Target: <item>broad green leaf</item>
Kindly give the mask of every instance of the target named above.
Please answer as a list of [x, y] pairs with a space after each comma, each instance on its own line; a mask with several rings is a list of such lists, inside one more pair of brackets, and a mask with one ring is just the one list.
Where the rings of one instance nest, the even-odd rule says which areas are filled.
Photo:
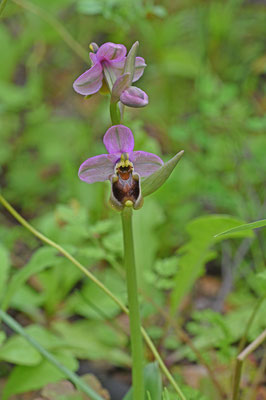
[[[24, 338], [18, 335], [14, 335], [8, 339], [0, 349], [0, 359], [8, 362], [20, 365], [32, 366], [41, 363], [42, 357], [38, 351]], [[24, 330], [31, 336], [36, 340], [37, 340], [39, 344], [46, 348], [48, 350], [52, 350], [64, 346], [64, 343], [61, 338], [58, 337], [39, 325], [31, 325]]]
[[[18, 394], [33, 390], [37, 390], [41, 388], [45, 385], [51, 382], [56, 382], [60, 380], [66, 376], [57, 368], [48, 361], [43, 359], [38, 365], [34, 366], [16, 366], [12, 371], [3, 392], [3, 396], [2, 400], [7, 400], [11, 395]], [[57, 360], [72, 371], [76, 370], [78, 367], [78, 363], [72, 355], [60, 353], [56, 355]]]
[[7, 289], [5, 296], [3, 300], [2, 308], [6, 309], [8, 306], [12, 297], [16, 292], [28, 279], [31, 275], [35, 274], [48, 267], [56, 265], [61, 259], [57, 255], [57, 250], [53, 248], [49, 247], [42, 247], [36, 251], [30, 260], [28, 264], [21, 269], [16, 273], [13, 276]]
[[154, 267], [156, 272], [162, 276], [167, 277], [172, 276], [177, 271], [178, 267], [178, 258], [175, 256], [167, 258], [157, 260]]
[[[145, 395], [146, 393], [145, 400], [153, 399], [151, 400], [161, 400], [162, 398], [162, 380], [159, 368], [157, 362], [153, 362], [146, 365], [144, 369], [144, 375]], [[124, 397], [123, 400], [131, 400], [133, 399], [132, 392], [132, 387]]]
[[32, 347], [25, 339], [17, 335], [10, 338], [0, 349], [0, 360], [1, 360], [15, 364], [29, 366], [34, 366], [38, 365], [41, 361], [42, 357], [37, 350]]
[[162, 380], [159, 367], [156, 361], [152, 363], [150, 363], [146, 366], [144, 371], [145, 387], [146, 392], [149, 392], [150, 395], [152, 400], [161, 400], [162, 394]]
[[169, 177], [184, 153], [184, 151], [182, 150], [155, 172], [149, 176], [141, 180], [141, 185], [142, 195], [143, 197], [147, 196], [160, 188]]
[[117, 365], [125, 365], [129, 366], [131, 362], [130, 357], [120, 348], [125, 346], [127, 339], [125, 335], [118, 332], [112, 328], [106, 325], [102, 322], [81, 320], [74, 323], [63, 322], [57, 322], [52, 326], [61, 336], [65, 344], [77, 358], [95, 360], [107, 360]]
[[61, 261], [53, 268], [46, 269], [42, 271], [37, 275], [41, 283], [43, 290], [42, 294], [43, 302], [46, 312], [52, 315], [56, 312], [58, 305], [65, 298], [67, 294], [83, 276], [80, 270], [76, 268], [73, 268], [72, 264], [68, 262], [65, 257], [61, 257]]
[[26, 333], [36, 340], [42, 346], [46, 349], [51, 351], [57, 349], [61, 347], [66, 347], [66, 345], [62, 338], [56, 335], [47, 329], [39, 325], [32, 324], [26, 328], [25, 329]]
[[246, 224], [243, 224], [233, 228], [220, 233], [215, 235], [215, 237], [217, 237], [228, 234], [235, 233], [248, 230], [252, 230], [258, 228], [266, 226], [266, 219], [264, 219], [258, 221]]
[[7, 250], [5, 248], [1, 243], [0, 246], [0, 302], [6, 289], [6, 285], [9, 273], [10, 268], [10, 264]]
[[203, 268], [207, 260], [213, 257], [213, 252], [210, 251], [210, 247], [214, 244], [231, 237], [237, 237], [241, 238], [246, 237], [253, 237], [253, 232], [249, 231], [233, 233], [229, 233], [225, 236], [221, 237], [214, 237], [215, 233], [234, 227], [239, 226], [242, 221], [233, 217], [220, 215], [211, 215], [198, 218], [192, 221], [186, 226], [186, 230], [190, 236], [190, 240], [178, 250], [179, 257], [179, 267], [175, 279], [175, 287], [171, 296], [172, 312], [174, 313], [183, 298], [189, 291], [194, 283], [203, 272]]
[[153, 268], [156, 257], [157, 250], [160, 243], [160, 237], [158, 236], [157, 229], [165, 222], [165, 218], [162, 207], [152, 199], [147, 199], [145, 206], [135, 213], [134, 218], [134, 223], [133, 227], [136, 256], [136, 262], [139, 287], [147, 294], [151, 288], [147, 283], [146, 276], [151, 270]]
[[44, 290], [42, 293], [38, 292], [28, 285], [23, 285], [15, 292], [9, 304], [9, 306], [17, 310], [27, 314], [32, 320], [42, 322], [44, 317], [41, 307], [44, 301], [46, 294]]
[[[68, 310], [75, 313], [83, 316], [87, 318], [101, 320], [114, 317], [121, 311], [119, 307], [111, 298], [104, 294], [100, 288], [88, 279], [81, 290], [73, 293], [73, 295], [68, 298], [67, 303]], [[98, 278], [114, 293], [124, 302], [126, 297], [126, 288], [123, 279], [114, 271], [110, 269], [105, 269], [102, 273], [98, 274]]]
[[[187, 325], [188, 332], [193, 336], [193, 342], [200, 352], [207, 355], [209, 349], [215, 347], [218, 351], [219, 355], [228, 360], [234, 358], [235, 352], [232, 345], [240, 340], [247, 324], [254, 310], [256, 303], [252, 297], [244, 296], [241, 306], [230, 312], [224, 315], [209, 309], [197, 311], [192, 313], [190, 322]], [[248, 334], [248, 340], [252, 341], [266, 328], [265, 311], [266, 299], [261, 304], [251, 325]], [[187, 346], [179, 347], [179, 358], [188, 358], [191, 360], [195, 360], [195, 356]]]

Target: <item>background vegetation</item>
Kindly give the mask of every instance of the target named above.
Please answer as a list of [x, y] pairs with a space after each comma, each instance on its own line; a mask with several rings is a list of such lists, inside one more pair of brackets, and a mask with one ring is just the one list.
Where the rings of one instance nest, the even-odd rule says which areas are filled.
[[[143, 209], [134, 213], [137, 261], [142, 303], [142, 320], [164, 359], [190, 400], [217, 399], [217, 389], [203, 363], [208, 364], [225, 393], [230, 393], [233, 367], [239, 343], [254, 309], [256, 313], [246, 338], [252, 342], [265, 328], [265, 283], [263, 231], [248, 231], [217, 238], [213, 235], [236, 225], [261, 219], [265, 213], [265, 154], [266, 106], [265, 5], [263, 1], [166, 0], [161, 2], [124, 0], [9, 0], [3, 13], [0, 28], [0, 191], [23, 216], [42, 232], [68, 250], [125, 302], [125, 291], [122, 263], [122, 240], [119, 214], [108, 208], [109, 184], [86, 185], [77, 179], [77, 168], [87, 157], [103, 153], [102, 138], [110, 123], [106, 99], [99, 94], [86, 100], [73, 91], [72, 82], [89, 67], [88, 46], [91, 41], [101, 44], [107, 41], [125, 44], [128, 49], [135, 40], [140, 42], [139, 55], [144, 57], [148, 66], [138, 85], [149, 94], [150, 103], [143, 111], [127, 109], [124, 123], [135, 133], [136, 149], [158, 153], [165, 161], [183, 148], [186, 154], [163, 188], [146, 199]], [[47, 349], [72, 370], [96, 374], [115, 399], [120, 399], [127, 389], [130, 363], [127, 320], [115, 304], [56, 251], [43, 245], [1, 208], [0, 219], [0, 298], [2, 305]], [[13, 335], [5, 325], [0, 332], [0, 361], [1, 391], [8, 396], [25, 393], [43, 388], [47, 383], [61, 380], [62, 376], [19, 336]], [[246, 362], [241, 399], [263, 399], [265, 395], [262, 377], [266, 360], [260, 347]], [[146, 348], [146, 359], [153, 361], [153, 355]], [[39, 397], [34, 391], [31, 399]]]

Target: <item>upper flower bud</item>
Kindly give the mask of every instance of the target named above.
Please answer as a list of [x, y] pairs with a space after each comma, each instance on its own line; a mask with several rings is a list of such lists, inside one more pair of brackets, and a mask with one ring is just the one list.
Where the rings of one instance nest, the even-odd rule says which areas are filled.
[[136, 87], [132, 86], [127, 89], [123, 91], [120, 97], [120, 101], [125, 105], [132, 107], [138, 108], [143, 107], [147, 105], [149, 101], [148, 95], [142, 90]]
[[90, 43], [89, 47], [92, 52], [95, 53], [98, 51], [99, 47], [95, 42], [91, 42], [93, 43]]

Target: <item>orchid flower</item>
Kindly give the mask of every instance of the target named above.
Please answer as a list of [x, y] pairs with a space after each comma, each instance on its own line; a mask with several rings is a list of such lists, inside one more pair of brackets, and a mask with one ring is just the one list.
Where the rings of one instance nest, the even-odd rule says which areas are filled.
[[[116, 79], [123, 74], [126, 60], [126, 56], [127, 50], [125, 46], [121, 44], [116, 44], [108, 42], [99, 47], [94, 42], [89, 46], [95, 52], [90, 52], [90, 58], [92, 62], [91, 68], [85, 72], [75, 80], [73, 87], [76, 92], [85, 96], [94, 94], [100, 90], [103, 84], [104, 78], [111, 91]], [[135, 69], [132, 81], [133, 82], [137, 81], [143, 74], [146, 65], [144, 59], [141, 57], [136, 57], [135, 62]]]
[[163, 165], [163, 161], [157, 155], [142, 151], [133, 151], [134, 147], [134, 138], [132, 132], [128, 127], [121, 125], [114, 125], [106, 131], [103, 142], [109, 154], [103, 154], [89, 158], [80, 166], [78, 175], [80, 179], [88, 183], [92, 183], [101, 181], [110, 180], [112, 185], [111, 198], [111, 204], [116, 208], [120, 210], [124, 208], [125, 205], [129, 200], [135, 209], [140, 208], [142, 204], [140, 178], [151, 175]]

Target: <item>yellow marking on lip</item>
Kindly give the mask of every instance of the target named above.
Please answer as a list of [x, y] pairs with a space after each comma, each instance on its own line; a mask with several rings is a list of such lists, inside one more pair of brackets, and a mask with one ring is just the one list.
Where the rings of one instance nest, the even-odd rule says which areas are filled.
[[133, 170], [133, 163], [129, 160], [129, 156], [128, 153], [123, 153], [122, 152], [121, 157], [120, 161], [116, 164], [116, 170], [117, 172], [120, 167], [124, 168], [131, 167]]

